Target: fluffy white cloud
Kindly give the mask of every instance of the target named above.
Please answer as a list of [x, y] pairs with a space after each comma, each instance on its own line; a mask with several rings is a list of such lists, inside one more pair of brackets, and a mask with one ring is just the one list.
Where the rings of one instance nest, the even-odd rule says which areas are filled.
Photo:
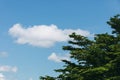
[[7, 57], [8, 55], [8, 53], [6, 52], [0, 52], [0, 57]]
[[0, 80], [5, 80], [5, 76], [1, 73], [0, 74]]
[[61, 60], [66, 60], [70, 61], [70, 55], [68, 55], [68, 54], [63, 56], [59, 55], [55, 54], [57, 53], [53, 53], [48, 57], [48, 61], [49, 60], [56, 62], [61, 62]]
[[77, 32], [75, 33], [80, 34], [84, 36], [90, 36], [90, 32], [84, 30], [78, 29], [75, 30], [71, 29], [63, 29], [65, 30], [60, 29], [55, 25], [48, 25], [50, 26], [46, 25], [39, 25], [26, 28], [25, 29], [22, 25], [18, 24], [15, 24], [14, 26], [9, 29], [9, 33], [12, 37], [16, 38], [16, 42], [20, 44], [28, 44], [33, 46], [46, 47], [50, 47], [54, 45], [56, 41], [57, 42], [61, 42], [69, 40], [69, 39], [68, 35], [74, 32]]
[[18, 69], [15, 65], [14, 67], [6, 65], [4, 66], [0, 66], [0, 72], [17, 72], [18, 70]]

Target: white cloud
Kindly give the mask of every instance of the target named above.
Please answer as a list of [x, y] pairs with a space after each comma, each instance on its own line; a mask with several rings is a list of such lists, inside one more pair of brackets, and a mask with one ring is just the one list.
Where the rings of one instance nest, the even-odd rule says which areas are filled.
[[90, 32], [84, 30], [78, 29], [75, 30], [71, 29], [63, 29], [65, 30], [60, 29], [55, 25], [48, 25], [50, 26], [46, 25], [39, 25], [26, 28], [25, 29], [22, 25], [18, 24], [15, 24], [14, 26], [9, 29], [9, 33], [12, 37], [16, 38], [16, 42], [20, 44], [28, 44], [33, 46], [44, 47], [49, 47], [53, 46], [56, 42], [63, 42], [69, 40], [69, 39], [68, 35], [72, 33], [73, 32], [77, 32], [75, 33], [80, 34], [84, 36], [90, 36]]
[[0, 80], [5, 80], [5, 76], [1, 73], [0, 74]]
[[0, 52], [0, 57], [7, 57], [8, 55], [8, 53], [6, 52]]
[[53, 53], [48, 57], [48, 61], [49, 60], [56, 62], [63, 62], [60, 60], [66, 60], [70, 61], [70, 55], [68, 55], [68, 54], [63, 56], [59, 55], [55, 54], [57, 53]]
[[33, 80], [31, 77], [29, 80]]
[[15, 65], [14, 67], [6, 65], [4, 66], [0, 66], [0, 72], [17, 72], [18, 70], [18, 69]]
[[17, 72], [18, 70], [19, 69], [15, 66], [11, 68], [12, 73], [13, 72]]

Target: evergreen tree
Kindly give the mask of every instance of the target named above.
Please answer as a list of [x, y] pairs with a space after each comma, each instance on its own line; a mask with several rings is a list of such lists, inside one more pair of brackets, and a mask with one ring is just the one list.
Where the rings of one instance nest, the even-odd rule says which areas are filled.
[[[57, 80], [58, 77], [59, 79], [64, 80], [120, 80], [120, 20], [119, 15], [118, 15], [111, 18], [110, 19], [107, 23], [110, 25], [113, 30], [112, 32], [113, 34], [104, 33], [102, 34], [96, 34], [94, 38], [94, 40], [91, 40], [86, 37], [79, 35], [75, 33], [72, 33], [72, 34], [68, 36], [73, 39], [67, 43], [70, 45], [66, 46], [63, 46], [63, 50], [67, 50], [69, 51], [71, 56], [70, 56], [75, 62], [64, 60], [62, 61], [65, 63], [64, 68], [55, 70], [56, 72], [60, 72], [61, 74], [57, 76], [57, 78], [55, 78], [49, 79], [49, 77], [43, 77], [46, 80]], [[42, 77], [40, 79], [43, 80]]]

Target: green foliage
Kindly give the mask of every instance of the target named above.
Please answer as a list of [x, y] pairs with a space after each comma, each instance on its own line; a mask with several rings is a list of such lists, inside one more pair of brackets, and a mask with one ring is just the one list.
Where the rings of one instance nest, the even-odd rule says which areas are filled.
[[41, 75], [40, 80], [55, 80], [54, 77], [47, 76], [43, 77]]
[[107, 22], [111, 27], [112, 28], [114, 29], [113, 32], [114, 33], [120, 34], [120, 15], [119, 14], [115, 16], [109, 19], [111, 20]]
[[41, 77], [41, 80], [57, 80], [57, 78], [61, 79], [62, 80], [120, 80], [120, 20], [119, 15], [117, 15], [110, 19], [111, 20], [107, 22], [113, 29], [112, 33], [115, 33], [113, 34], [104, 33], [102, 34], [96, 34], [94, 38], [94, 40], [91, 40], [86, 37], [79, 35], [75, 33], [72, 33], [72, 34], [68, 36], [73, 39], [67, 43], [70, 45], [64, 46], [63, 45], [63, 50], [65, 50], [69, 51], [71, 56], [70, 56], [74, 61], [75, 62], [64, 60], [63, 61], [65, 64], [63, 68], [64, 69], [58, 69], [54, 71], [62, 73], [55, 78], [47, 76], [45, 77]]

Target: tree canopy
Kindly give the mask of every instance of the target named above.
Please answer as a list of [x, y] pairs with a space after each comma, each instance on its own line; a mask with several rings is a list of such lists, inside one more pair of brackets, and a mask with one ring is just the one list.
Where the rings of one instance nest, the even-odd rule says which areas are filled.
[[107, 22], [113, 30], [112, 29], [112, 34], [104, 33], [100, 34], [96, 34], [94, 37], [94, 40], [92, 40], [88, 38], [75, 33], [70, 34], [69, 37], [73, 39], [70, 41], [68, 41], [68, 45], [67, 46], [63, 46], [63, 50], [65, 50], [69, 51], [71, 56], [70, 56], [74, 61], [75, 62], [65, 60], [61, 60], [66, 64], [60, 69], [56, 69], [55, 71], [60, 73], [56, 78], [48, 76], [42, 77], [40, 77], [40, 80], [120, 80], [120, 15], [116, 15], [116, 16], [109, 18], [111, 19]]

